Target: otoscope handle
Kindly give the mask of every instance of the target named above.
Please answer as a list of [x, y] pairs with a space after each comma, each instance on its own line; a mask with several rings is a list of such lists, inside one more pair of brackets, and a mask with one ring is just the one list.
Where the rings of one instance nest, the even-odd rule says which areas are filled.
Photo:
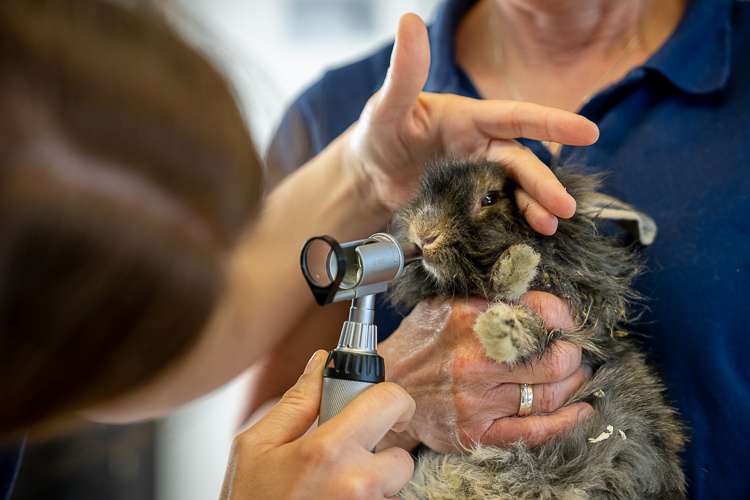
[[342, 411], [349, 403], [373, 385], [385, 381], [384, 360], [376, 353], [370, 352], [366, 353], [337, 348], [329, 353], [324, 374], [319, 421], [319, 425], [332, 418]]

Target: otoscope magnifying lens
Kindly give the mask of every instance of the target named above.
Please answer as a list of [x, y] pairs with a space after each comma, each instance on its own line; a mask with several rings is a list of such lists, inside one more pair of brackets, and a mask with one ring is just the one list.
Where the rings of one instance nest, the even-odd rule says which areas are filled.
[[338, 271], [337, 259], [330, 243], [322, 239], [316, 238], [308, 241], [305, 247], [305, 251], [303, 255], [303, 266], [307, 279], [313, 284], [320, 287], [326, 287], [332, 284]]

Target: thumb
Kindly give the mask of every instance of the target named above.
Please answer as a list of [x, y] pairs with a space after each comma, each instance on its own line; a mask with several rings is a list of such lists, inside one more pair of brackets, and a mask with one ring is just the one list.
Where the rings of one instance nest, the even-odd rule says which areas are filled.
[[307, 365], [304, 372], [295, 385], [288, 390], [277, 404], [260, 420], [245, 432], [251, 434], [253, 440], [266, 446], [279, 446], [295, 440], [302, 436], [316, 420], [319, 412], [322, 389], [323, 371], [328, 353], [322, 349], [314, 353]]
[[419, 16], [412, 14], [405, 14], [400, 18], [396, 39], [391, 57], [390, 67], [380, 94], [378, 114], [380, 119], [389, 121], [411, 110], [426, 82], [429, 70], [430, 60], [430, 51], [429, 40], [426, 27]]

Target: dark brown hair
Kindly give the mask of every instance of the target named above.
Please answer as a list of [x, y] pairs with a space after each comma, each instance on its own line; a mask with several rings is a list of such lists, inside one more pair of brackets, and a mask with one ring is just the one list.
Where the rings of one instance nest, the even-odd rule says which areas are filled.
[[0, 4], [0, 312], [0, 435], [8, 436], [131, 390], [155, 377], [195, 342], [223, 291], [225, 257], [255, 211], [262, 191], [261, 164], [228, 84], [207, 59], [183, 42], [160, 16], [151, 11], [95, 0], [3, 0]]

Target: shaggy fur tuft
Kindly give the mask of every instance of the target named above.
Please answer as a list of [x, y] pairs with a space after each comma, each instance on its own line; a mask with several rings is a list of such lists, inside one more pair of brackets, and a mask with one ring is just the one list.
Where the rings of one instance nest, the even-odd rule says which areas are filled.
[[[494, 304], [478, 318], [474, 329], [490, 357], [500, 362], [523, 364], [561, 340], [582, 346], [584, 361], [594, 367], [594, 374], [568, 403], [584, 401], [592, 405], [596, 413], [573, 429], [533, 449], [520, 443], [505, 449], [479, 446], [464, 455], [443, 455], [430, 451], [420, 456], [413, 480], [401, 493], [403, 499], [496, 499], [685, 498], [685, 487], [679, 456], [687, 438], [675, 411], [665, 402], [663, 386], [627, 332], [634, 315], [633, 304], [641, 299], [631, 284], [643, 269], [635, 251], [597, 233], [596, 220], [579, 212], [573, 218], [560, 220], [555, 236], [542, 236], [529, 227], [514, 200], [515, 185], [500, 164], [450, 159], [428, 167], [417, 196], [398, 213], [394, 221], [398, 237], [422, 245], [424, 261], [410, 265], [388, 294], [394, 305], [410, 307], [431, 296], [484, 296]], [[528, 290], [544, 290], [569, 300], [580, 328], [573, 332], [547, 331], [542, 321], [526, 308], [513, 303]], [[560, 171], [558, 178], [578, 201], [593, 197], [599, 184], [596, 177]]]

